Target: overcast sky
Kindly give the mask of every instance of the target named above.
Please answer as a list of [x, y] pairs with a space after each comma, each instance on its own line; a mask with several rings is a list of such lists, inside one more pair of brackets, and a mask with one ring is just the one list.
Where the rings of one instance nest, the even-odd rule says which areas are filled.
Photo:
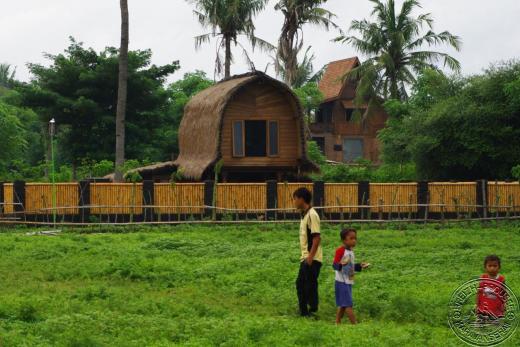
[[[0, 61], [16, 66], [18, 79], [28, 80], [30, 76], [25, 66], [27, 62], [47, 63], [41, 53], [59, 53], [68, 45], [68, 37], [72, 36], [99, 51], [106, 46], [119, 46], [120, 17], [118, 0], [6, 0], [2, 2], [0, 16]], [[520, 17], [520, 0], [500, 0], [494, 1], [472, 0], [422, 0], [423, 12], [433, 13], [436, 31], [448, 30], [462, 38], [463, 44], [461, 52], [448, 51], [461, 61], [464, 74], [477, 73], [493, 62], [520, 57], [520, 27], [517, 22]], [[181, 70], [173, 75], [170, 80], [180, 78], [186, 71], [203, 70], [213, 77], [215, 50], [214, 42], [199, 50], [195, 50], [193, 37], [204, 32], [192, 14], [192, 5], [183, 0], [129, 0], [130, 14], [130, 49], [152, 49], [154, 64], [164, 64], [176, 60], [180, 60]], [[316, 70], [330, 61], [355, 56], [356, 52], [349, 46], [329, 41], [337, 35], [336, 31], [327, 32], [312, 26], [306, 26], [304, 32], [306, 46], [310, 44], [316, 56], [315, 65]], [[372, 4], [367, 0], [329, 0], [325, 7], [338, 15], [336, 21], [342, 29], [347, 29], [351, 21], [368, 17]], [[273, 9], [276, 0], [271, 0], [265, 11], [258, 16], [256, 22], [257, 36], [275, 44], [282, 24], [282, 16]], [[232, 74], [246, 72], [248, 68], [237, 49], [235, 63], [232, 67]], [[259, 52], [252, 54], [256, 69], [263, 70], [271, 59]]]

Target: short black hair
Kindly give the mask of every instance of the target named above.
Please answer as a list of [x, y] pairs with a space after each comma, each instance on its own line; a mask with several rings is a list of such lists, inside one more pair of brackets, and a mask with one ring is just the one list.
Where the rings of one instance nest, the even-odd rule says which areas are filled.
[[343, 240], [352, 232], [357, 234], [357, 230], [356, 230], [352, 228], [348, 228], [341, 230], [340, 235], [341, 240]]
[[311, 204], [312, 198], [312, 193], [308, 189], [304, 187], [300, 187], [293, 192], [293, 197], [296, 198], [300, 198], [304, 200], [306, 204]]
[[497, 262], [499, 267], [501, 266], [501, 262], [500, 258], [496, 255], [492, 254], [485, 257], [484, 263], [484, 267], [486, 266], [488, 262], [496, 261]]

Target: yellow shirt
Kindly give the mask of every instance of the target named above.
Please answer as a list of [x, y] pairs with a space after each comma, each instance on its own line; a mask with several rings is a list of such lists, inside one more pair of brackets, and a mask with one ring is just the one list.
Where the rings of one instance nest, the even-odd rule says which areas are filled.
[[[301, 256], [300, 261], [304, 261], [308, 256], [310, 250], [312, 246], [312, 237], [309, 237], [313, 234], [320, 234], [320, 218], [314, 208], [310, 208], [301, 220], [300, 227], [299, 235], [301, 252]], [[322, 246], [320, 241], [318, 248], [314, 257], [314, 260], [322, 262]]]

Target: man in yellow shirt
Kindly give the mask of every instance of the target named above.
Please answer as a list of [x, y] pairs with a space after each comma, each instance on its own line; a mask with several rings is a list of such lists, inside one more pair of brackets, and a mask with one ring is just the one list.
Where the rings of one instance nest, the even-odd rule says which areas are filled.
[[318, 279], [323, 257], [322, 252], [320, 228], [320, 219], [318, 214], [315, 209], [311, 207], [312, 193], [307, 189], [302, 187], [293, 192], [293, 198], [294, 206], [301, 211], [302, 217], [300, 224], [299, 236], [301, 253], [299, 273], [296, 282], [296, 286], [301, 316], [307, 316], [318, 311]]

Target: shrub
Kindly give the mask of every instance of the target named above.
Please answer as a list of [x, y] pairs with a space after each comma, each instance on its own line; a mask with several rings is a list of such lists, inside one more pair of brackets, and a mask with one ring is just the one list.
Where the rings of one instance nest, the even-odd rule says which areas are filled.
[[511, 173], [513, 178], [520, 181], [520, 165], [517, 165], [512, 168]]

